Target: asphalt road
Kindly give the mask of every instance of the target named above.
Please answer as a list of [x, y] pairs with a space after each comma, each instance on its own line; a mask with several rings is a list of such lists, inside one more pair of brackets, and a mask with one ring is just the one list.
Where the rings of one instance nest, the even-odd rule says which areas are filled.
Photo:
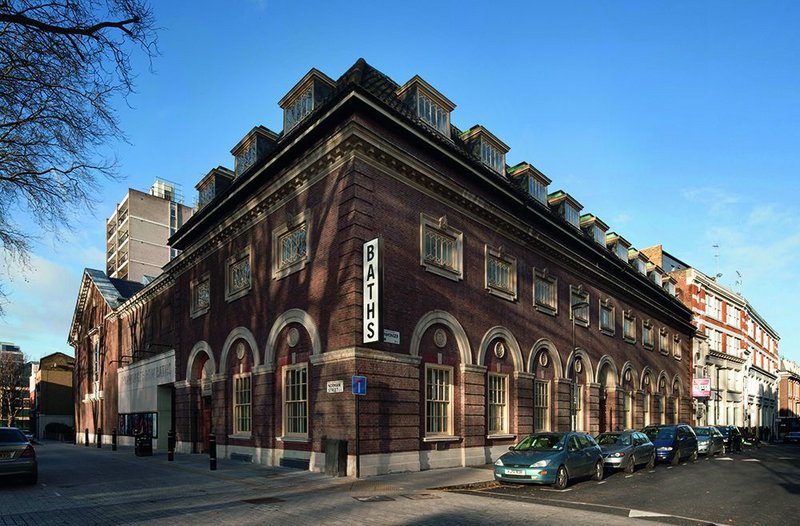
[[[560, 505], [568, 508], [593, 509], [615, 515], [652, 517], [660, 522], [679, 523], [745, 524], [749, 526], [768, 526], [797, 524], [800, 519], [800, 445], [769, 445], [711, 458], [701, 456], [696, 463], [687, 462], [675, 467], [660, 463], [652, 470], [641, 467], [632, 476], [618, 471], [607, 471], [603, 481], [597, 482], [589, 480], [575, 481], [564, 491], [557, 491], [547, 486], [492, 484], [488, 487], [469, 492], [498, 498]], [[649, 510], [646, 514], [638, 514], [637, 510]]]

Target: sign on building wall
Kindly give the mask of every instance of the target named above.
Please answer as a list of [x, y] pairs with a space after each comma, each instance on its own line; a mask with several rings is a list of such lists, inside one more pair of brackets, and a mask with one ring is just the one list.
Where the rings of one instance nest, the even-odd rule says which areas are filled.
[[692, 383], [692, 396], [698, 398], [706, 398], [710, 397], [710, 393], [711, 389], [710, 384], [710, 378], [693, 378]]
[[118, 376], [118, 413], [127, 413], [154, 412], [158, 409], [157, 387], [161, 385], [172, 385], [175, 381], [175, 354], [173, 350], [152, 358], [140, 361], [119, 369]]
[[364, 243], [363, 252], [363, 343], [375, 342], [380, 341], [381, 329], [382, 264], [382, 241], [379, 237]]

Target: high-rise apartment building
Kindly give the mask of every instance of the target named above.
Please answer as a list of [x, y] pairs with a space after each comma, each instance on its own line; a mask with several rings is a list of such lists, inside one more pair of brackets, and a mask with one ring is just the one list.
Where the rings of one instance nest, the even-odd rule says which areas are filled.
[[106, 271], [109, 277], [139, 282], [147, 282], [161, 273], [162, 267], [176, 256], [176, 251], [168, 246], [167, 240], [193, 213], [193, 209], [183, 204], [175, 184], [157, 178], [148, 193], [129, 188], [127, 193], [107, 222], [107, 254]]

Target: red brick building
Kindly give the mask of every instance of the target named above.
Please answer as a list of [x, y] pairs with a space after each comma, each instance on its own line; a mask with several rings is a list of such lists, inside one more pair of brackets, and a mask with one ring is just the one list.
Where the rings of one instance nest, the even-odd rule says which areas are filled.
[[[176, 430], [179, 452], [203, 452], [209, 432], [214, 434], [221, 455], [243, 455], [263, 464], [307, 464], [311, 470], [324, 470], [329, 439], [347, 441], [348, 474], [371, 474], [487, 463], [522, 436], [535, 430], [579, 428], [594, 432], [661, 422], [691, 421], [689, 345], [694, 331], [690, 311], [671, 294], [661, 276], [631, 264], [629, 245], [564, 191], [549, 192], [550, 180], [529, 163], [505, 164], [508, 146], [481, 125], [462, 131], [450, 123], [454, 104], [418, 76], [401, 86], [360, 60], [336, 81], [313, 69], [280, 102], [285, 118], [280, 134], [258, 125], [233, 150], [235, 169], [214, 168], [198, 185], [201, 207], [169, 241], [181, 254], [164, 268], [164, 273], [101, 320], [87, 316], [88, 300], [79, 301], [72, 332], [79, 363], [94, 355], [103, 384], [116, 386], [116, 404], [100, 384], [106, 407], [99, 421], [84, 410], [77, 427], [145, 427], [162, 438], [167, 424]], [[350, 383], [354, 375], [367, 377], [366, 394], [356, 402]], [[99, 323], [100, 351], [91, 355], [92, 327]]]

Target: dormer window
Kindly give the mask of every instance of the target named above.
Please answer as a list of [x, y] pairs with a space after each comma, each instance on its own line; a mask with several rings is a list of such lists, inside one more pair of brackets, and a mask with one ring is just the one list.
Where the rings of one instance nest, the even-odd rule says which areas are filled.
[[235, 164], [234, 177], [238, 177], [262, 160], [272, 151], [278, 138], [276, 133], [263, 126], [256, 126], [230, 151], [235, 159]]
[[471, 149], [474, 155], [480, 158], [481, 162], [498, 173], [505, 174], [505, 155], [510, 148], [480, 125], [476, 125], [462, 135], [461, 137]]
[[651, 264], [647, 266], [649, 267], [648, 276], [653, 283], [660, 287], [662, 286], [663, 275], [661, 269], [655, 265]]
[[672, 296], [676, 296], [676, 281], [673, 277], [669, 276], [665, 276], [663, 279], [663, 288]]
[[293, 104], [285, 109], [285, 130], [289, 130], [302, 120], [306, 115], [310, 114], [313, 108], [313, 99], [312, 88], [309, 86], [296, 100]]
[[576, 228], [580, 229], [580, 212], [583, 206], [568, 194], [560, 190], [549, 195], [548, 198], [549, 205], [557, 211], [568, 223]]
[[519, 182], [519, 184], [524, 186], [528, 194], [540, 203], [547, 205], [548, 186], [551, 180], [530, 164], [526, 162], [522, 162], [509, 169], [508, 174], [511, 178]]
[[647, 271], [646, 264], [645, 260], [641, 257], [639, 252], [635, 250], [631, 249], [628, 256], [631, 264], [636, 271], [645, 276], [647, 275]]
[[585, 214], [580, 217], [580, 227], [592, 238], [594, 242], [604, 247], [606, 246], [606, 231], [609, 227], [598, 218], [592, 214]]
[[450, 138], [450, 113], [454, 109], [455, 105], [419, 76], [416, 75], [397, 91], [397, 95], [411, 108], [422, 121], [446, 137]]
[[317, 70], [312, 68], [289, 92], [278, 104], [284, 111], [284, 132], [288, 132], [304, 120], [335, 87], [335, 82], [324, 74]]

